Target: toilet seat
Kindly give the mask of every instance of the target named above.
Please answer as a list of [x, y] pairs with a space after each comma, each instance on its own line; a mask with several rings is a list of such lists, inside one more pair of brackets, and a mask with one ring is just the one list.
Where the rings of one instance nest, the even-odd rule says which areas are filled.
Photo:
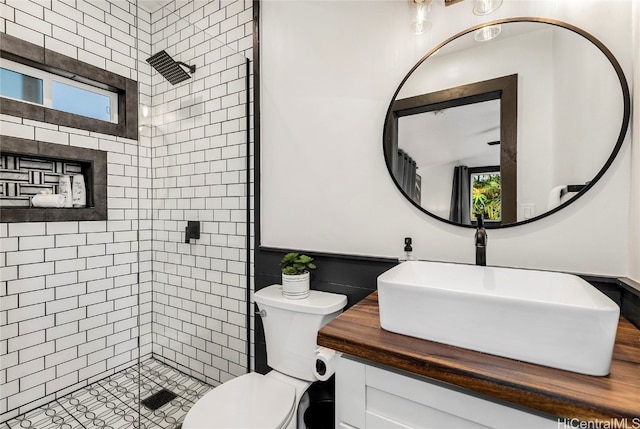
[[181, 428], [186, 429], [216, 429], [253, 428], [276, 429], [285, 428], [295, 414], [296, 396], [295, 388], [281, 381], [255, 373], [248, 373], [226, 382], [210, 391], [195, 403], [187, 415]]

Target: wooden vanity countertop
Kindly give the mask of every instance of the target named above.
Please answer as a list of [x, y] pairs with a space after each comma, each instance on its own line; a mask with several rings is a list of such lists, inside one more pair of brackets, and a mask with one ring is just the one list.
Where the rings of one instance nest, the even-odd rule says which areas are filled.
[[380, 326], [377, 291], [367, 297], [324, 326], [318, 333], [318, 345], [333, 349], [355, 357], [455, 385], [491, 397], [517, 404], [559, 417], [589, 421], [628, 418], [627, 425], [640, 421], [640, 331], [621, 316], [617, 332], [610, 375], [603, 377], [589, 376], [473, 351], [385, 331]]

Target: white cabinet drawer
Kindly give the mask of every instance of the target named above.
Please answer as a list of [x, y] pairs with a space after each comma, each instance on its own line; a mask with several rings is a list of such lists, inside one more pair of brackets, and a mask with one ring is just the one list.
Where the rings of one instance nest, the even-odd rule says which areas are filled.
[[[557, 429], [558, 425], [557, 420], [546, 418], [475, 396], [472, 392], [462, 391], [458, 388], [422, 378], [410, 377], [365, 364], [365, 373], [367, 389], [366, 409], [383, 416], [388, 416], [393, 420], [397, 420], [412, 427], [421, 428], [481, 428], [485, 427], [511, 429], [515, 427], [522, 429], [542, 429], [546, 428]], [[387, 396], [382, 396], [380, 392], [384, 392]]]
[[408, 398], [367, 386], [367, 428], [371, 428], [369, 416], [370, 413], [384, 418], [399, 425], [398, 427], [420, 428], [427, 427], [442, 429], [480, 429], [488, 427], [474, 422], [436, 408], [415, 401]]
[[369, 429], [411, 429], [411, 427], [396, 421], [384, 416], [382, 416], [370, 411], [366, 411], [366, 427]]
[[557, 419], [544, 417], [478, 396], [472, 392], [457, 387], [420, 377], [407, 375], [373, 366], [342, 356], [336, 362], [336, 427], [343, 429], [405, 429], [409, 428], [458, 429], [485, 428], [508, 429], [558, 429]]

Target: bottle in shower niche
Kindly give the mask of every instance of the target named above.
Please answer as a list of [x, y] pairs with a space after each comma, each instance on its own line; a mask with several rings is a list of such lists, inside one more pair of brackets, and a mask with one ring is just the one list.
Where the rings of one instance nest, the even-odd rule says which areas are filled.
[[73, 206], [73, 199], [72, 192], [71, 177], [68, 175], [61, 175], [59, 179], [59, 188], [58, 193], [64, 196], [64, 203], [63, 207], [67, 208]]
[[72, 199], [73, 203], [73, 207], [79, 208], [86, 206], [86, 189], [83, 174], [77, 174], [73, 176], [72, 193], [73, 197]]

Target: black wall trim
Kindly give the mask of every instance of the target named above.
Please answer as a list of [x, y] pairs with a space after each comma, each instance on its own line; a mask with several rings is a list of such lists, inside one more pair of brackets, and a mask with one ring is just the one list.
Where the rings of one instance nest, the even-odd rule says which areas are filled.
[[17, 62], [64, 76], [71, 74], [77, 79], [86, 83], [99, 84], [105, 89], [118, 92], [118, 124], [52, 109], [37, 105], [4, 98], [0, 103], [0, 113], [32, 120], [86, 130], [136, 140], [138, 136], [138, 83], [132, 80], [92, 65], [58, 53], [15, 37], [0, 32], [0, 56]]
[[621, 301], [619, 304], [621, 308], [621, 312], [625, 318], [635, 325], [640, 330], [640, 283], [627, 278], [618, 278], [616, 283], [620, 287], [621, 293]]

